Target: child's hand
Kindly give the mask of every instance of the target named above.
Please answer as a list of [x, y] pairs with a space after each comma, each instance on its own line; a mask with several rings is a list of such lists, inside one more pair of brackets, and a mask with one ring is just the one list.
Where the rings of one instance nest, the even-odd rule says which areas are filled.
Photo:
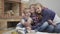
[[53, 26], [56, 26], [56, 23], [52, 23]]
[[24, 25], [26, 27], [30, 26], [29, 25], [29, 23], [25, 22]]
[[28, 33], [31, 33], [31, 29], [32, 28], [28, 27], [27, 28]]

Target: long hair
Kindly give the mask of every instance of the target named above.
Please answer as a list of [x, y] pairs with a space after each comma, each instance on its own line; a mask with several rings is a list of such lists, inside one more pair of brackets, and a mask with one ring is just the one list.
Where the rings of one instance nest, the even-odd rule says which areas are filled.
[[[40, 3], [36, 3], [35, 6], [39, 5], [41, 8], [42, 9], [46, 8]], [[39, 19], [42, 19], [43, 15], [42, 17], [42, 13], [38, 14], [37, 14]]]
[[39, 5], [42, 9], [45, 8], [41, 3], [36, 3], [35, 6]]

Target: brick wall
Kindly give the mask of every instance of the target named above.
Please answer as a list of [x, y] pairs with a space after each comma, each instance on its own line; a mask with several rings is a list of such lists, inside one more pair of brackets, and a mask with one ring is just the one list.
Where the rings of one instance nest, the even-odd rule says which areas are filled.
[[7, 22], [10, 21], [20, 21], [20, 19], [0, 19], [0, 29], [8, 28], [7, 27]]
[[0, 16], [3, 15], [4, 11], [3, 13], [4, 9], [4, 0], [0, 0]]
[[[20, 18], [19, 13], [19, 2], [16, 7], [18, 8], [14, 11], [18, 11], [16, 12], [16, 16], [10, 16], [4, 15], [4, 0], [0, 0], [0, 28], [7, 28], [7, 21], [20, 21], [21, 16]], [[17, 15], [18, 15], [18, 16], [17, 17]]]

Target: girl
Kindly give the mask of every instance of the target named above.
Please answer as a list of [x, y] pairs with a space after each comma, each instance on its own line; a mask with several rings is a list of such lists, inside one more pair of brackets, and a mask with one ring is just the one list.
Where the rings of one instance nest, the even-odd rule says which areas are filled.
[[[36, 26], [40, 21], [42, 18], [42, 16], [41, 15], [37, 15], [36, 13], [35, 4], [31, 4], [30, 7], [31, 12], [30, 10], [31, 14], [31, 17], [33, 21], [32, 26], [32, 30], [36, 30], [35, 31], [37, 30]], [[45, 29], [45, 27], [41, 29], [41, 30]], [[42, 25], [41, 27], [43, 27]], [[45, 25], [45, 24], [44, 23], [44, 25]], [[47, 25], [46, 24], [46, 26], [47, 26]]]
[[[60, 32], [60, 29], [59, 26], [60, 26], [60, 24], [58, 26], [57, 23], [60, 23], [59, 19], [60, 20], [60, 19], [55, 12], [43, 6], [39, 3], [36, 4], [36, 14], [39, 14], [42, 15], [43, 18], [42, 19], [41, 22], [39, 22], [39, 24], [36, 26], [37, 27], [37, 30], [41, 31], [41, 29], [40, 28], [42, 28], [40, 27], [40, 24], [44, 24], [46, 21], [49, 25], [46, 24], [45, 25], [47, 25], [46, 27], [47, 27], [47, 30], [48, 32], [53, 32], [54, 29], [54, 27], [56, 32]], [[38, 26], [39, 26], [39, 27]], [[48, 27], [47, 26], [48, 26]], [[44, 28], [44, 27], [43, 28]]]

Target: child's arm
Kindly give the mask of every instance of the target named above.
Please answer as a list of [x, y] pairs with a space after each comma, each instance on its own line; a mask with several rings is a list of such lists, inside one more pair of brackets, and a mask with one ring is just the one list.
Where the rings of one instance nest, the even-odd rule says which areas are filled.
[[56, 23], [51, 20], [48, 20], [48, 23], [50, 23], [54, 26], [56, 26]]

